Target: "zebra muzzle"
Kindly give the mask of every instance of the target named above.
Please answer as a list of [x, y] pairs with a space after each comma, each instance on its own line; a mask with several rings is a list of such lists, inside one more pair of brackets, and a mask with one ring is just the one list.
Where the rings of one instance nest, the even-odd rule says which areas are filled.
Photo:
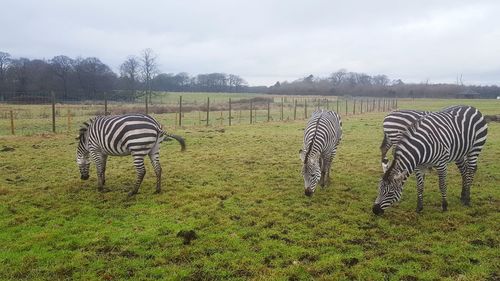
[[384, 211], [381, 207], [380, 204], [376, 204], [372, 206], [374, 207], [373, 208], [372, 210], [375, 215], [381, 215], [385, 212]]
[[81, 175], [81, 180], [88, 180], [89, 179], [89, 175]]
[[309, 197], [311, 197], [312, 196], [314, 192], [309, 189], [306, 189], [305, 191], [305, 195]]

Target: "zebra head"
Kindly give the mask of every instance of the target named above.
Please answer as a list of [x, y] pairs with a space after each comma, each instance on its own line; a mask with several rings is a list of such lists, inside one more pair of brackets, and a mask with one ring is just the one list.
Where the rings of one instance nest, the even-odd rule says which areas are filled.
[[305, 193], [306, 196], [312, 196], [319, 181], [321, 176], [321, 172], [319, 162], [319, 154], [313, 155], [308, 155], [306, 160], [306, 152], [302, 148], [299, 152], [303, 165], [302, 170], [302, 174], [304, 179]]
[[379, 192], [377, 197], [374, 203], [372, 210], [374, 214], [379, 215], [383, 214], [385, 209], [392, 205], [393, 203], [398, 202], [401, 198], [403, 189], [403, 185], [409, 174], [405, 171], [401, 172], [396, 171], [391, 167], [384, 175], [379, 184]]
[[88, 123], [84, 123], [84, 127], [80, 128], [79, 135], [77, 138], [78, 142], [79, 141], [77, 150], [77, 154], [76, 161], [80, 171], [82, 181], [83, 180], [87, 180], [89, 177], [89, 172], [90, 162], [88, 146]]

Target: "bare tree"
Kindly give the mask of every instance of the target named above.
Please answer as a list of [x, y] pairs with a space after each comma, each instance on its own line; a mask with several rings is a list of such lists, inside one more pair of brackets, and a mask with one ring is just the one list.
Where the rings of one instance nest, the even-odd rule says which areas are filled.
[[389, 84], [390, 80], [386, 75], [375, 75], [372, 80], [374, 85], [383, 86], [387, 86]]
[[334, 86], [338, 86], [342, 83], [344, 82], [345, 77], [347, 74], [347, 70], [343, 69], [341, 69], [336, 72], [331, 74], [330, 79], [332, 82]]
[[70, 75], [74, 72], [74, 60], [66, 56], [62, 55], [54, 57], [50, 61], [50, 65], [51, 69], [56, 76], [62, 81], [64, 94], [63, 95], [64, 99], [68, 97], [68, 84]]
[[[6, 76], [7, 70], [11, 62], [10, 55], [9, 53], [3, 52], [0, 51], [0, 92], [1, 94], [6, 87]], [[3, 93], [1, 96], [3, 100]]]
[[120, 75], [127, 80], [128, 86], [131, 91], [134, 96], [135, 94], [137, 81], [138, 81], [139, 70], [140, 68], [140, 63], [137, 57], [133, 56], [129, 56], [120, 66]]
[[98, 58], [93, 57], [89, 57], [84, 59], [78, 58], [75, 63], [75, 70], [78, 76], [80, 83], [81, 88], [83, 89], [87, 96], [92, 98], [96, 98], [98, 92], [103, 92], [112, 90], [113, 86], [113, 82], [116, 78], [116, 74], [105, 64], [101, 62]]
[[242, 85], [243, 86], [247, 84], [245, 80], [240, 77], [240, 76], [232, 74], [229, 74], [228, 77], [229, 84], [230, 90], [235, 91], [239, 91]]
[[157, 57], [154, 53], [152, 49], [146, 48], [148, 49], [143, 50], [140, 58], [141, 62], [141, 69], [143, 80], [145, 84], [146, 90], [146, 94], [151, 104], [151, 91], [152, 87], [151, 82], [154, 77], [158, 74], [159, 70], [158, 71]]

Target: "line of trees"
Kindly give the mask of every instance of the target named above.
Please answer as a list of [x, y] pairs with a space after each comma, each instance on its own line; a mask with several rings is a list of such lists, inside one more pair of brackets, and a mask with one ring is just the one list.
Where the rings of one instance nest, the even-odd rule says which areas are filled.
[[377, 75], [371, 76], [364, 73], [350, 72], [344, 69], [332, 73], [327, 77], [315, 77], [312, 75], [289, 82], [277, 82], [266, 91], [273, 94], [322, 95], [351, 96], [395, 97], [424, 98], [495, 98], [500, 95], [500, 87], [496, 86], [466, 86], [461, 83], [453, 84], [405, 83], [400, 79], [391, 80], [385, 75]]
[[8, 53], [0, 51], [0, 101], [37, 101], [35, 95], [54, 91], [61, 100], [101, 99], [104, 92], [108, 93], [108, 98], [120, 100], [134, 100], [139, 96], [151, 97], [152, 91], [224, 92], [250, 92], [289, 95], [324, 95], [347, 96], [402, 97], [416, 98], [420, 97], [435, 98], [495, 98], [500, 96], [500, 86], [464, 86], [461, 82], [456, 84], [439, 84], [419, 83], [407, 84], [399, 79], [392, 80], [384, 74], [371, 76], [364, 73], [350, 72], [344, 69], [334, 72], [327, 77], [316, 77], [310, 75], [291, 82], [283, 81], [269, 87], [264, 86], [250, 87], [244, 79], [235, 74], [216, 73], [200, 74], [193, 76], [185, 72], [174, 73], [162, 73], [159, 68], [157, 55], [150, 49], [145, 49], [137, 56], [128, 56], [120, 66], [118, 75], [97, 57], [76, 58], [60, 55], [48, 60], [40, 59], [14, 58]]
[[120, 65], [118, 75], [97, 57], [84, 57], [73, 58], [63, 55], [56, 56], [48, 60], [41, 59], [13, 58], [6, 52], [0, 52], [0, 100], [35, 100], [40, 93], [47, 93], [54, 91], [59, 99], [69, 100], [96, 99], [102, 98], [104, 92], [108, 93], [110, 98], [134, 100], [137, 96], [146, 95], [150, 97], [153, 91], [192, 91], [215, 92], [244, 92], [249, 90], [247, 82], [237, 75], [221, 73], [200, 74], [192, 76], [185, 72], [175, 74], [169, 73], [160, 73], [157, 56], [151, 49], [144, 49], [139, 56], [130, 56]]

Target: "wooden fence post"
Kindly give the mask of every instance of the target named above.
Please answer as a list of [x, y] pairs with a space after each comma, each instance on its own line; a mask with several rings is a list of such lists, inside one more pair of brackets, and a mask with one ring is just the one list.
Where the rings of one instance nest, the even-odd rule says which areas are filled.
[[294, 120], [296, 120], [296, 113], [297, 105], [297, 101], [298, 100], [294, 99]]
[[360, 107], [360, 112], [362, 115], [363, 111], [363, 99], [361, 99], [360, 104], [361, 102]]
[[283, 113], [284, 107], [284, 99], [282, 96], [281, 101], [281, 119], [283, 122], [284, 118], [284, 111]]
[[228, 113], [229, 119], [229, 126], [231, 126], [232, 122], [231, 118], [232, 120], [231, 107], [232, 107], [231, 98], [229, 98], [229, 113], [228, 111], [229, 115]]
[[356, 113], [356, 99], [354, 99], [353, 106], [353, 115], [357, 114]]
[[183, 126], [182, 125], [182, 96], [179, 96], [179, 127]]
[[250, 101], [250, 124], [252, 124], [252, 116], [253, 118], [252, 114], [253, 116], [252, 111], [253, 103], [254, 102]]
[[55, 115], [55, 95], [53, 91], [51, 93], [52, 99], [51, 97], [52, 103], [52, 130], [54, 134], [56, 132]]
[[267, 106], [267, 122], [270, 122], [270, 102], [268, 99]]
[[108, 106], [107, 93], [105, 92], [103, 93], [104, 97], [104, 108], [105, 114], [103, 115], [108, 115]]
[[149, 113], [148, 106], [148, 96], [146, 93], [145, 98], [145, 114], [147, 115]]
[[339, 99], [337, 98], [336, 104], [337, 104], [336, 108], [336, 112], [339, 113]]
[[211, 98], [207, 97], [207, 109], [206, 122], [206, 126], [209, 126], [209, 120], [210, 104], [210, 99]]
[[345, 114], [348, 115], [348, 101], [346, 98], [345, 109]]
[[14, 120], [13, 110], [10, 110], [10, 117], [11, 133], [13, 135], [15, 135]]

